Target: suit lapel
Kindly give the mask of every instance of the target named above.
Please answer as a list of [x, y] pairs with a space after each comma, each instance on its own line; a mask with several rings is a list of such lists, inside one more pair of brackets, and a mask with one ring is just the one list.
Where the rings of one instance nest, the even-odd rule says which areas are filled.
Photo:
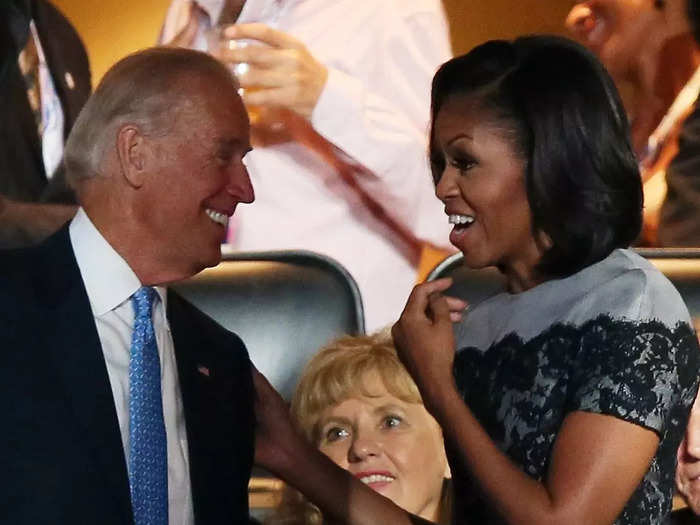
[[[207, 388], [212, 372], [210, 363], [197, 363], [195, 353], [197, 346], [194, 340], [191, 328], [177, 301], [169, 290], [168, 295], [168, 310], [167, 314], [172, 334], [184, 411], [188, 445], [190, 472], [190, 480], [195, 518], [202, 515], [203, 496], [207, 491], [206, 486], [210, 482], [208, 472], [202, 466], [202, 459], [199, 451], [203, 449], [208, 424], [207, 417], [202, 412], [209, 409], [206, 403], [202, 403], [202, 387]], [[210, 373], [206, 375], [196, 369], [203, 367]]]
[[50, 260], [51, 264], [38, 288], [46, 299], [40, 307], [39, 317], [44, 325], [45, 347], [50, 349], [52, 359], [68, 401], [85, 442], [86, 453], [94, 455], [98, 470], [104, 475], [107, 490], [114, 495], [119, 512], [123, 514], [125, 523], [131, 523], [132, 517], [127, 471], [115, 407], [102, 351], [88, 299], [70, 244], [67, 225], [47, 243], [48, 253], [43, 261]]
[[174, 344], [185, 415], [188, 443], [191, 485], [196, 522], [236, 523], [248, 516], [247, 486], [252, 464], [253, 446], [253, 402], [250, 366], [245, 349], [238, 340], [171, 291], [168, 296], [168, 317]]

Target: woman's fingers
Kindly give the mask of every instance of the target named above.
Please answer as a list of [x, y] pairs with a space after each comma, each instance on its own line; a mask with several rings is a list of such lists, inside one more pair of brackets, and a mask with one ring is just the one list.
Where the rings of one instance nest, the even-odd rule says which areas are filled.
[[448, 302], [444, 296], [437, 292], [432, 294], [428, 298], [428, 309], [427, 314], [433, 321], [436, 324], [448, 323], [450, 319], [450, 310]]
[[406, 306], [404, 310], [404, 314], [424, 316], [429, 303], [429, 299], [432, 294], [443, 292], [451, 286], [452, 282], [452, 278], [445, 278], [416, 285], [409, 296]]
[[460, 298], [442, 295], [442, 293], [450, 287], [452, 283], [452, 278], [445, 278], [421, 284], [416, 286], [409, 297], [403, 316], [426, 318], [434, 322], [438, 320], [449, 320], [452, 322], [457, 322], [461, 320], [463, 311], [467, 308], [468, 303]]
[[467, 301], [453, 296], [443, 296], [447, 302], [450, 312], [456, 312], [461, 313], [468, 308], [469, 305]]

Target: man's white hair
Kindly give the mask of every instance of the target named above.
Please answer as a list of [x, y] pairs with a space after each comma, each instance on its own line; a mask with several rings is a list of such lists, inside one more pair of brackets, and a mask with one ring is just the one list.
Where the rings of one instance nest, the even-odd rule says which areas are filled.
[[155, 47], [132, 54], [121, 60], [108, 71], [81, 111], [68, 138], [64, 153], [64, 161], [68, 182], [75, 188], [81, 180], [98, 176], [105, 154], [110, 147], [116, 147], [116, 131], [125, 124], [135, 124], [144, 135], [165, 135], [173, 124], [178, 107], [193, 95], [190, 83], [181, 81], [190, 76], [207, 76], [211, 78], [219, 78], [231, 84], [232, 94], [236, 92], [237, 82], [227, 67], [209, 55], [197, 51], [181, 48]]

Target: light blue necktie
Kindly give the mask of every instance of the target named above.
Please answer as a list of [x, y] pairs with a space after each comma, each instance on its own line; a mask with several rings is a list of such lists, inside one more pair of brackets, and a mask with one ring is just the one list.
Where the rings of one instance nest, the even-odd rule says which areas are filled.
[[156, 293], [154, 289], [149, 287], [142, 287], [131, 297], [135, 315], [129, 367], [129, 380], [130, 398], [129, 405], [130, 427], [130, 444], [129, 475], [131, 498], [135, 525], [167, 525], [168, 519], [167, 448], [167, 444], [162, 405], [159, 356], [152, 319], [152, 307]]

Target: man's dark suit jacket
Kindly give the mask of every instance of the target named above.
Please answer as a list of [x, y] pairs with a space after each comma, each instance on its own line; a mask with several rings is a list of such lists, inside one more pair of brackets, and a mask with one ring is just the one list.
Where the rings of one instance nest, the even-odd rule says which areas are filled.
[[91, 79], [88, 58], [80, 38], [69, 22], [58, 10], [45, 0], [2, 0], [0, 8], [0, 50], [2, 61], [0, 79], [0, 172], [0, 194], [15, 200], [29, 202], [75, 203], [75, 196], [66, 184], [62, 166], [51, 179], [47, 179], [42, 157], [41, 142], [26, 93], [26, 86], [17, 62], [18, 54], [26, 42], [29, 16], [33, 17], [52, 77], [64, 114], [64, 137], [68, 136], [69, 131], [91, 92]]
[[[133, 523], [127, 471], [111, 388], [89, 301], [75, 260], [67, 226], [36, 247], [0, 253], [0, 481], [0, 524], [124, 525]], [[247, 487], [252, 465], [254, 445], [253, 387], [250, 362], [243, 343], [176, 294], [168, 292], [167, 314], [172, 332], [185, 413], [195, 522], [199, 525], [248, 523]]]

